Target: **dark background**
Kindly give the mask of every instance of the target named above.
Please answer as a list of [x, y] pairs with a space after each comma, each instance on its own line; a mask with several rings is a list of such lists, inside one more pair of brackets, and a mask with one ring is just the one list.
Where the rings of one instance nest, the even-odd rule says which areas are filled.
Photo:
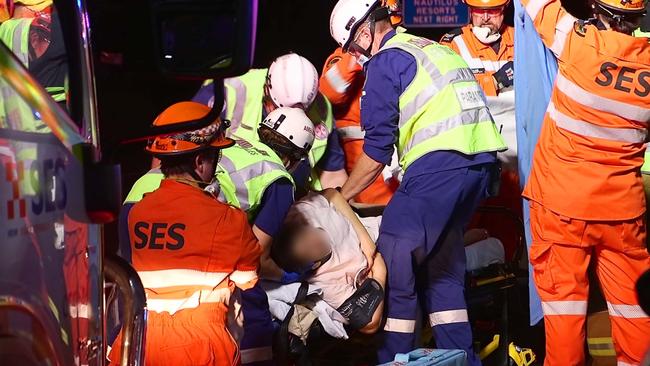
[[[134, 135], [143, 135], [157, 114], [174, 102], [191, 99], [201, 82], [169, 80], [162, 79], [146, 60], [153, 53], [148, 36], [151, 32], [149, 24], [142, 16], [146, 11], [147, 2], [143, 0], [96, 0], [89, 3], [90, 17], [94, 47], [101, 141], [105, 159], [122, 163], [123, 185], [123, 195], [127, 194], [134, 181], [149, 169], [150, 159], [143, 151], [144, 143], [121, 144], [123, 140]], [[261, 68], [267, 67], [274, 58], [291, 51], [298, 53], [310, 60], [320, 72], [325, 60], [336, 46], [329, 34], [329, 17], [336, 0], [259, 0], [259, 8], [254, 67]], [[584, 19], [590, 15], [585, 0], [564, 0], [565, 7], [577, 17]], [[538, 327], [529, 331], [528, 340], [522, 339], [523, 344], [536, 344], [535, 350], [540, 358], [543, 354], [543, 331]], [[437, 40], [450, 29], [447, 28], [412, 28], [409, 32]], [[114, 224], [106, 226], [105, 235], [108, 251], [117, 249], [117, 230]], [[512, 4], [505, 18], [507, 23], [512, 23]]]
[[[172, 103], [191, 98], [199, 86], [199, 82], [165, 80], [152, 68], [147, 58], [151, 53], [150, 26], [145, 16], [148, 2], [140, 0], [97, 0], [89, 3], [93, 40], [96, 57], [96, 80], [99, 104], [100, 133], [106, 158], [123, 163], [125, 195], [133, 182], [148, 169], [148, 158], [143, 152], [144, 143], [120, 144], [127, 137], [144, 133], [157, 114]], [[298, 53], [310, 60], [320, 72], [325, 59], [337, 47], [329, 34], [329, 17], [336, 0], [259, 0], [257, 36], [254, 67], [267, 67], [274, 58], [291, 51]], [[410, 32], [437, 40], [449, 29], [445, 28], [413, 28]], [[566, 1], [566, 6], [583, 18], [587, 13], [578, 6], [583, 1]], [[512, 7], [511, 3], [507, 19], [511, 21]]]
[[[163, 79], [151, 64], [150, 58], [153, 53], [151, 37], [152, 29], [147, 16], [148, 2], [144, 0], [96, 0], [88, 3], [95, 59], [96, 81], [102, 150], [105, 160], [122, 163], [123, 193], [125, 197], [134, 182], [149, 170], [150, 158], [144, 151], [144, 142], [124, 144], [123, 141], [135, 135], [143, 136], [155, 117], [168, 106], [176, 102], [190, 99], [199, 88], [200, 82]], [[329, 16], [337, 0], [259, 0], [258, 20], [254, 67], [265, 68], [278, 56], [291, 52], [296, 52], [310, 60], [320, 72], [326, 59], [336, 46], [329, 33]], [[412, 28], [411, 33], [437, 40], [450, 28]], [[106, 227], [105, 235], [110, 248], [117, 248], [117, 231], [114, 223]], [[586, 8], [577, 6], [583, 1], [567, 0], [564, 5], [579, 17], [587, 16]], [[512, 3], [505, 18], [507, 23], [512, 23]]]

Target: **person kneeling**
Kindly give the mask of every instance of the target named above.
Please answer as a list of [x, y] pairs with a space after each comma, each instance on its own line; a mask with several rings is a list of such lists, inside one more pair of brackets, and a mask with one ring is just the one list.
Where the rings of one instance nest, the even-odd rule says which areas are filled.
[[351, 329], [367, 334], [375, 333], [379, 329], [383, 310], [384, 290], [386, 278], [386, 266], [365, 226], [338, 191], [331, 188], [320, 193], [311, 193], [294, 204], [288, 214], [281, 232], [275, 239], [272, 249], [272, 258], [287, 271], [303, 273], [305, 281], [322, 290], [321, 297], [327, 304], [336, 309], [348, 322]]

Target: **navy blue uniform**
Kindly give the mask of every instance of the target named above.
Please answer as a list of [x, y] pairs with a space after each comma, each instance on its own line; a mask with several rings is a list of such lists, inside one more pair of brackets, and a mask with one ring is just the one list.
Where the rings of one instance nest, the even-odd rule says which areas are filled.
[[[416, 346], [415, 331], [418, 297], [432, 325], [437, 348], [462, 349], [467, 352], [470, 365], [481, 365], [478, 357], [473, 350], [471, 330], [468, 322], [464, 294], [465, 260], [463, 237], [464, 229], [480, 201], [486, 197], [489, 183], [489, 169], [496, 160], [495, 153], [483, 153], [471, 156], [452, 151], [434, 151], [420, 157], [408, 167], [399, 188], [389, 203], [384, 213], [377, 245], [386, 262], [388, 273], [386, 306], [387, 318], [383, 336], [383, 344], [379, 351], [379, 362], [391, 361], [395, 354], [408, 352]], [[392, 48], [380, 52], [368, 61], [365, 68], [366, 80], [361, 105], [361, 124], [365, 131], [364, 152], [372, 159], [383, 164], [390, 163], [398, 136], [399, 98], [415, 77], [417, 65], [413, 56], [399, 49]], [[384, 37], [382, 45], [395, 35], [394, 31]]]

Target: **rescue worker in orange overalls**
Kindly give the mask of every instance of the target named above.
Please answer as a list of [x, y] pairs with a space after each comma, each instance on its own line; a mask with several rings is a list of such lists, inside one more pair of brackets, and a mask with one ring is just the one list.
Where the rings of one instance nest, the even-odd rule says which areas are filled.
[[[501, 133], [508, 146], [508, 150], [498, 154], [503, 170], [499, 195], [487, 200], [484, 204], [508, 208], [519, 217], [523, 216], [518, 175], [516, 129], [514, 115], [514, 91], [513, 87], [514, 75], [513, 61], [514, 57], [514, 28], [504, 23], [505, 12], [510, 0], [464, 0], [470, 10], [471, 22], [467, 25], [453, 30], [443, 36], [440, 43], [448, 46], [461, 55], [475, 75], [487, 97], [488, 106]], [[515, 225], [506, 224], [489, 214], [477, 212], [470, 224], [471, 227], [478, 227], [488, 230], [484, 232], [497, 237], [504, 243], [507, 259], [512, 256], [517, 248], [519, 231]]]
[[560, 0], [521, 0], [543, 42], [557, 56], [559, 70], [534, 156], [532, 170], [523, 194], [530, 201], [532, 241], [530, 258], [544, 313], [546, 334], [546, 365], [584, 365], [585, 323], [589, 285], [587, 270], [592, 260], [606, 300], [612, 325], [612, 335], [619, 365], [639, 365], [650, 343], [650, 319], [639, 306], [635, 291], [635, 283], [642, 273], [650, 267], [650, 257], [645, 247], [646, 225], [644, 213], [646, 209], [641, 173], [650, 113], [650, 44], [648, 38], [633, 37], [632, 32], [639, 27], [648, 0], [591, 0], [594, 17], [588, 21], [577, 20], [562, 7]]
[[[247, 290], [257, 282], [257, 272], [261, 250], [243, 211], [219, 201], [203, 190], [214, 177], [221, 149], [232, 146], [234, 141], [224, 136], [225, 126], [217, 120], [210, 126], [200, 130], [159, 137], [147, 146], [147, 150], [161, 160], [161, 170], [165, 177], [158, 189], [148, 194], [131, 208], [128, 220], [133, 264], [146, 290], [148, 313], [145, 354], [145, 365], [237, 365], [241, 362], [238, 346], [227, 326], [227, 316], [234, 315], [229, 307], [235, 287]], [[180, 102], [169, 107], [155, 120], [154, 125], [160, 126], [202, 118], [209, 113], [210, 108], [195, 102]], [[120, 352], [118, 346], [109, 354], [113, 365], [118, 363]], [[113, 344], [120, 345], [119, 337]]]
[[458, 53], [466, 62], [475, 75], [481, 86], [487, 96], [496, 96], [501, 92], [512, 88], [514, 77], [513, 61], [514, 55], [514, 28], [504, 24], [504, 11], [510, 0], [465, 0], [471, 14], [471, 23], [461, 28], [455, 29], [443, 36], [440, 43], [448, 46]]
[[[345, 155], [346, 169], [348, 173], [352, 171], [363, 150], [363, 143], [364, 133], [360, 124], [360, 100], [365, 79], [363, 73], [363, 68], [354, 55], [342, 51], [340, 46], [328, 58], [325, 63], [319, 84], [319, 91], [326, 96], [332, 105], [337, 129]], [[355, 202], [361, 203], [386, 205], [399, 185], [397, 179], [391, 179], [380, 174], [372, 184], [354, 198]], [[385, 0], [384, 4], [391, 9], [391, 23], [395, 26], [399, 26], [402, 22], [400, 1], [396, 0]]]

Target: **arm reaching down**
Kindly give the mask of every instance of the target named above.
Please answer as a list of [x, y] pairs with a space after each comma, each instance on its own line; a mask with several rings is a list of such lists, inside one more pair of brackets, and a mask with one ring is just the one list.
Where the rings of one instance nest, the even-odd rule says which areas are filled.
[[263, 251], [260, 256], [260, 276], [263, 278], [279, 282], [282, 278], [284, 272], [273, 260], [270, 255], [273, 238], [267, 234], [257, 226], [253, 224], [253, 232], [257, 238]]
[[368, 187], [381, 173], [385, 165], [372, 159], [363, 151], [354, 169], [350, 174], [348, 179], [342, 188], [341, 193], [347, 202], [350, 200]]
[[359, 219], [352, 209], [343, 195], [334, 189], [325, 189], [322, 194], [352, 225], [356, 234], [359, 239], [361, 249], [368, 262], [368, 268], [372, 270], [375, 254], [376, 256], [376, 245]]

